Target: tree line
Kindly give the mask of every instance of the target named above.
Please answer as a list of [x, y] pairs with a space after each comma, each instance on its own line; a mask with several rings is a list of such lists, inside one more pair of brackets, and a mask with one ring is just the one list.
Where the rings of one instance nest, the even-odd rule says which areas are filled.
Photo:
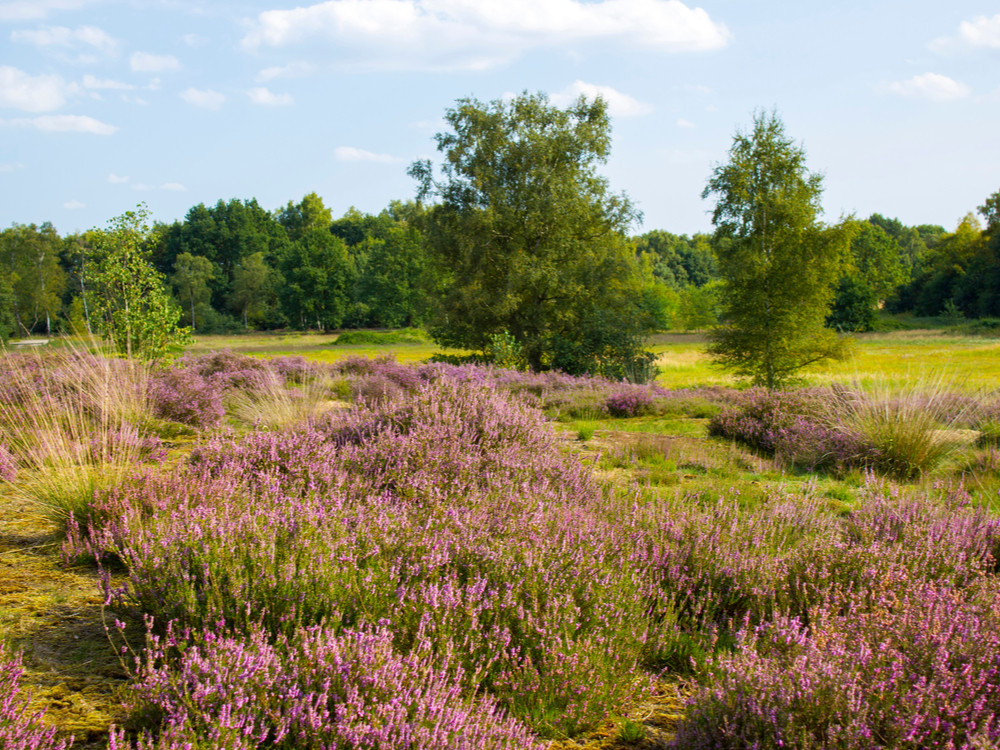
[[582, 99], [564, 109], [552, 106], [544, 94], [528, 94], [489, 103], [463, 98], [444, 115], [450, 129], [436, 136], [442, 163], [416, 162], [409, 169], [418, 184], [416, 200], [394, 202], [375, 216], [351, 209], [338, 219], [315, 192], [271, 212], [250, 198], [195, 205], [182, 220], [123, 234], [97, 229], [61, 237], [51, 224], [14, 225], [0, 232], [0, 337], [92, 329], [102, 296], [93, 284], [109, 267], [107, 237], [129, 238], [156, 274], [180, 324], [199, 334], [288, 328], [325, 331], [344, 328], [426, 326], [437, 342], [504, 358], [531, 368], [597, 372], [618, 376], [642, 360], [644, 335], [656, 329], [713, 329], [723, 336], [736, 315], [740, 286], [747, 286], [747, 310], [758, 305], [763, 290], [817, 281], [815, 312], [827, 329], [840, 332], [872, 330], [879, 310], [930, 316], [1000, 317], [1000, 192], [991, 196], [951, 232], [937, 225], [908, 226], [875, 213], [865, 221], [846, 216], [834, 228], [819, 224], [821, 179], [804, 168], [804, 151], [785, 136], [778, 116], [755, 115], [753, 132], [736, 134], [729, 163], [714, 170], [702, 197], [716, 199], [713, 234], [677, 235], [661, 230], [632, 235], [642, 216], [625, 193], [614, 193], [598, 170], [610, 153], [610, 121], [604, 101]]

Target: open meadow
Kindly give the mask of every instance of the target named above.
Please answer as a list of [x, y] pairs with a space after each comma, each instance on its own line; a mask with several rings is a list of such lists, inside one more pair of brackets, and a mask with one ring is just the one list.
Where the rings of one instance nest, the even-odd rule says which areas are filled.
[[110, 749], [249, 748], [994, 748], [1000, 736], [1000, 341], [931, 331], [860, 335], [851, 359], [811, 371], [795, 391], [738, 390], [730, 376], [710, 366], [697, 334], [663, 334], [652, 342], [661, 376], [650, 386], [426, 361], [437, 349], [417, 331], [361, 335], [338, 345], [335, 334], [202, 337], [166, 367], [103, 358], [67, 347], [0, 357], [0, 747], [20, 750], [74, 747]]

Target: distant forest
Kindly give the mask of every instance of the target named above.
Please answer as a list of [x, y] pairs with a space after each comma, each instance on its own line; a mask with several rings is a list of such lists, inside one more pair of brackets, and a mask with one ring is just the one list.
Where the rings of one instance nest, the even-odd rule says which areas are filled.
[[[153, 226], [147, 251], [183, 312], [182, 322], [198, 333], [228, 333], [242, 330], [376, 328], [419, 326], [427, 320], [444, 272], [430, 263], [421, 220], [432, 209], [413, 202], [395, 202], [375, 216], [352, 209], [337, 219], [314, 192], [276, 211], [265, 210], [253, 199], [194, 205], [182, 221]], [[842, 331], [870, 331], [878, 325], [878, 311], [959, 318], [1000, 318], [1000, 195], [991, 195], [976, 215], [969, 213], [952, 232], [938, 225], [909, 226], [878, 214], [860, 222], [827, 324]], [[0, 231], [0, 317], [16, 337], [88, 329], [87, 266], [90, 249], [89, 232], [61, 236], [50, 223], [15, 225]], [[718, 320], [719, 288], [712, 234], [680, 235], [656, 229], [630, 239], [644, 276], [644, 305], [660, 328], [690, 330], [710, 327]]]

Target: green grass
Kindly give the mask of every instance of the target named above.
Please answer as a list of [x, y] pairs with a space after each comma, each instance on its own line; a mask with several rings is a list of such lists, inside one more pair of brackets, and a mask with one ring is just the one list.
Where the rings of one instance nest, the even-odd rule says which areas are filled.
[[[1000, 340], [962, 335], [942, 329], [928, 330], [924, 329], [856, 335], [851, 355], [843, 361], [823, 363], [801, 373], [805, 383], [815, 385], [854, 381], [904, 387], [926, 377], [930, 373], [939, 373], [964, 390], [995, 389], [1000, 381]], [[657, 355], [658, 383], [669, 388], [737, 385], [739, 381], [725, 371], [713, 366], [705, 350], [706, 338], [700, 334], [662, 334], [651, 338], [651, 350]]]

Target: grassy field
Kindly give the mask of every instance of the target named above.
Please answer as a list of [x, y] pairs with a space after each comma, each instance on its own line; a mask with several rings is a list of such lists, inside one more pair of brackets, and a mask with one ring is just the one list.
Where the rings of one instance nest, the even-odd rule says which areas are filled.
[[[528, 679], [518, 670], [496, 672], [490, 690], [535, 732], [538, 748], [633, 748], [670, 747], [678, 730], [703, 742], [730, 717], [724, 700], [711, 698], [712, 684], [727, 684], [731, 690], [752, 690], [781, 701], [787, 686], [773, 684], [776, 673], [744, 661], [734, 666], [718, 662], [718, 683], [707, 682], [706, 664], [716, 643], [735, 644], [733, 628], [756, 607], [787, 613], [790, 605], [783, 597], [782, 582], [794, 575], [805, 575], [814, 593], [859, 585], [874, 586], [879, 579], [891, 580], [907, 617], [922, 621], [921, 596], [941, 596], [957, 608], [956, 622], [980, 623], [968, 614], [985, 602], [994, 604], [995, 565], [975, 568], [966, 552], [989, 545], [1000, 503], [1000, 456], [994, 443], [974, 443], [982, 428], [1000, 432], [1000, 425], [980, 417], [981, 425], [960, 408], [961, 424], [942, 416], [924, 431], [932, 443], [957, 436], [946, 457], [928, 459], [918, 473], [894, 478], [873, 477], [854, 464], [821, 469], [809, 468], [817, 456], [754, 449], [736, 441], [709, 437], [709, 421], [731, 402], [732, 393], [724, 388], [737, 384], [730, 376], [712, 367], [704, 351], [705, 339], [697, 334], [662, 334], [651, 341], [661, 372], [658, 383], [670, 389], [693, 389], [691, 394], [676, 397], [658, 394], [633, 416], [609, 414], [610, 397], [624, 393], [642, 396], [642, 389], [623, 391], [623, 386], [520, 375], [505, 386], [515, 392], [538, 397], [534, 403], [550, 417], [549, 426], [535, 425], [519, 409], [495, 402], [478, 406], [464, 417], [440, 421], [453, 407], [428, 409], [423, 436], [408, 443], [402, 434], [380, 446], [378, 440], [360, 443], [346, 452], [357, 456], [332, 475], [333, 486], [351, 488], [364, 502], [333, 523], [345, 529], [355, 525], [353, 513], [366, 513], [366, 498], [385, 498], [378, 493], [396, 493], [408, 503], [426, 496], [426, 505], [414, 503], [424, 515], [408, 519], [394, 533], [384, 571], [368, 556], [352, 577], [343, 578], [342, 566], [324, 567], [308, 548], [296, 563], [302, 570], [269, 595], [270, 608], [282, 607], [303, 580], [311, 582], [307, 597], [320, 597], [317, 611], [322, 612], [323, 581], [343, 596], [362, 596], [375, 611], [380, 606], [402, 628], [443, 616], [439, 638], [458, 638], [470, 629], [461, 618], [480, 604], [471, 599], [442, 615], [436, 607], [399, 611], [396, 593], [380, 601], [378, 588], [401, 554], [419, 562], [436, 547], [432, 528], [448, 528], [457, 545], [473, 544], [462, 537], [500, 517], [514, 519], [494, 529], [499, 551], [516, 550], [530, 536], [536, 546], [517, 553], [518, 566], [534, 559], [528, 577], [487, 567], [495, 551], [471, 545], [463, 560], [478, 560], [483, 576], [499, 576], [506, 586], [531, 585], [524, 595], [539, 598], [540, 610], [526, 615], [541, 632], [578, 633], [579, 602], [591, 597], [592, 605], [631, 614], [620, 621], [605, 623], [595, 642], [569, 641], [560, 646], [570, 655], [565, 679], [575, 680], [576, 690], [594, 693], [595, 706], [619, 706], [614, 711], [568, 706], [550, 692], [556, 689], [545, 671], [518, 687], [517, 680]], [[98, 750], [107, 747], [108, 725], [128, 723], [129, 712], [122, 707], [129, 678], [117, 652], [122, 643], [112, 623], [122, 617], [131, 646], [141, 652], [143, 611], [184, 619], [197, 629], [211, 612], [196, 614], [174, 607], [159, 611], [160, 585], [176, 586], [177, 594], [167, 600], [218, 602], [216, 595], [197, 589], [199, 577], [175, 568], [171, 554], [146, 557], [138, 552], [151, 542], [203, 556], [204, 570], [217, 565], [219, 580], [237, 581], [250, 564], [259, 565], [258, 555], [287, 543], [279, 536], [257, 545], [247, 541], [245, 528], [237, 528], [240, 517], [253, 517], [259, 533], [281, 528], [288, 514], [303, 513], [292, 538], [298, 538], [306, 528], [309, 537], [329, 558], [342, 542], [338, 536], [325, 536], [326, 524], [310, 528], [309, 515], [295, 504], [267, 509], [273, 494], [254, 495], [250, 485], [239, 491], [251, 494], [238, 507], [220, 506], [190, 524], [218, 524], [199, 529], [198, 540], [221, 539], [211, 550], [185, 539], [188, 521], [171, 526], [172, 513], [185, 513], [184, 497], [211, 498], [221, 489], [212, 475], [186, 466], [186, 458], [193, 446], [210, 446], [200, 459], [200, 465], [215, 465], [218, 477], [237, 476], [248, 467], [239, 456], [248, 443], [270, 442], [270, 456], [298, 455], [299, 447], [281, 441], [299, 435], [298, 419], [318, 409], [347, 409], [346, 400], [372, 399], [377, 413], [392, 413], [383, 399], [413, 395], [412, 368], [383, 362], [368, 369], [331, 370], [307, 387], [302, 379], [314, 377], [305, 369], [285, 366], [277, 389], [247, 400], [236, 399], [234, 390], [216, 403], [204, 384], [188, 375], [175, 379], [153, 376], [152, 393], [167, 405], [156, 415], [141, 419], [143, 434], [162, 438], [169, 457], [147, 468], [147, 477], [135, 486], [136, 509], [112, 504], [102, 510], [110, 520], [124, 513], [111, 537], [94, 537], [101, 545], [117, 539], [113, 586], [130, 580], [134, 591], [128, 607], [103, 608], [98, 572], [88, 560], [78, 536], [65, 559], [61, 554], [66, 518], [50, 513], [31, 496], [56, 457], [26, 460], [15, 478], [0, 482], [0, 571], [0, 658], [4, 647], [22, 651], [25, 671], [23, 682], [31, 710], [46, 710], [46, 719], [64, 737], [75, 736], [77, 747]], [[806, 374], [807, 385], [856, 384], [877, 399], [897, 391], [914, 395], [925, 386], [936, 392], [973, 394], [975, 402], [995, 408], [1000, 380], [1000, 342], [928, 330], [858, 336], [851, 360], [830, 364]], [[430, 341], [376, 342], [336, 345], [336, 335], [277, 334], [198, 338], [189, 351], [196, 356], [227, 350], [265, 359], [281, 356], [301, 356], [313, 362], [333, 364], [355, 355], [368, 358], [389, 357], [404, 366], [423, 361], [439, 350]], [[601, 546], [604, 532], [615, 536], [615, 556], [641, 538], [684, 556], [684, 575], [664, 569], [657, 585], [686, 601], [699, 603], [690, 611], [667, 604], [662, 614], [680, 634], [654, 645], [631, 633], [629, 620], [647, 616], [617, 586], [648, 574], [646, 553], [636, 548], [624, 563], [613, 556], [596, 563], [573, 534], [596, 534], [587, 543]], [[881, 635], [892, 613], [866, 609], [862, 600], [849, 599], [862, 623], [874, 617], [872, 630], [850, 631], [854, 625], [837, 621], [837, 612], [848, 606], [831, 594], [829, 613], [822, 597], [813, 604], [826, 614], [827, 638], [860, 641]], [[831, 707], [839, 701], [840, 684], [853, 694], [865, 694], [868, 677], [847, 664], [826, 665], [835, 682], [825, 686]], [[498, 485], [484, 496], [487, 506], [466, 508], [474, 522], [455, 525], [450, 513], [436, 516], [433, 509], [443, 496], [446, 508], [461, 507], [467, 497], [478, 497], [482, 475]], [[563, 602], [556, 591], [543, 594], [552, 571], [569, 571], [574, 566], [587, 571], [570, 601]], [[521, 518], [509, 500], [535, 492], [546, 513], [559, 512], [544, 521], [553, 525], [537, 537], [534, 511]], [[457, 578], [430, 580], [426, 591], [415, 589], [406, 600], [414, 608], [436, 600], [442, 587], [468, 584], [467, 572]], [[961, 714], [966, 698], [971, 706], [998, 701], [987, 684], [982, 695], [939, 693], [933, 699]], [[33, 439], [27, 432], [17, 433], [17, 410], [6, 414], [5, 438], [0, 443], [0, 477], [7, 445], [27, 446]], [[220, 382], [240, 384], [252, 381], [255, 369], [233, 358], [217, 364], [228, 377]], [[807, 714], [813, 699], [802, 698], [790, 720], [794, 731], [821, 731], [820, 720]], [[957, 660], [969, 659], [969, 647], [935, 631], [928, 636], [939, 656], [954, 648]], [[970, 640], [976, 647], [975, 664], [1000, 658], [989, 630]], [[313, 486], [323, 478], [339, 454], [311, 455], [307, 473]], [[177, 499], [183, 502], [157, 522], [137, 509], [168, 506]], [[467, 421], [484, 420], [472, 430], [471, 450], [482, 464], [466, 464]], [[910, 699], [906, 695], [885, 693], [888, 714]], [[901, 511], [915, 531], [901, 536], [895, 531]], [[109, 447], [136, 440], [115, 427]], [[246, 617], [242, 593], [227, 612], [234, 617]], [[902, 630], [895, 645], [904, 655], [915, 647]], [[612, 659], [594, 648], [606, 638], [616, 646]], [[397, 511], [391, 503], [372, 515], [380, 523]], [[290, 482], [299, 466], [281, 464], [282, 482]], [[484, 448], [475, 441], [495, 434], [496, 450]], [[801, 431], [794, 440], [804, 440], [809, 454], [815, 434]], [[620, 671], [624, 653], [631, 654], [633, 673]], [[382, 543], [374, 538], [361, 541], [368, 555]], [[392, 469], [401, 460], [399, 450], [414, 452], [403, 463], [407, 471]], [[414, 667], [400, 662], [385, 674], [392, 676]], [[545, 434], [554, 424], [558, 443], [549, 447]], [[733, 596], [742, 584], [755, 592], [752, 597]], [[700, 702], [683, 703], [699, 683]], [[537, 477], [552, 474], [559, 481], [536, 484]], [[61, 419], [45, 425], [47, 430], [65, 429]], [[581, 527], [565, 529], [562, 513]], [[517, 442], [521, 439], [538, 442], [531, 451]], [[512, 631], [527, 639], [527, 630], [520, 623]], [[620, 564], [628, 567], [635, 579], [621, 576]], [[502, 437], [513, 424], [517, 440]], [[925, 526], [937, 541], [927, 547]], [[965, 589], [965, 576], [981, 583]], [[989, 538], [965, 539], [979, 530]], [[149, 600], [142, 600], [142, 584], [148, 585]], [[587, 497], [586, 513], [575, 498]], [[103, 453], [97, 457], [98, 465], [112, 459]], [[536, 704], [510, 695], [530, 695]], [[605, 589], [597, 582], [607, 580], [616, 585]], [[54, 381], [62, 393], [66, 377]], [[263, 694], [239, 700], [265, 700]], [[376, 480], [383, 472], [388, 479], [381, 485]], [[912, 503], [900, 511], [893, 503]], [[289, 570], [287, 560], [274, 569]], [[955, 531], [944, 528], [955, 518]], [[881, 439], [899, 441], [895, 433]], [[837, 540], [843, 531], [850, 543]], [[562, 583], [575, 587], [572, 576]], [[0, 715], [0, 740], [5, 719]], [[892, 523], [880, 520], [884, 511]], [[109, 625], [113, 645], [104, 629]], [[892, 539], [879, 536], [891, 530]], [[546, 617], [570, 619], [549, 622]], [[252, 577], [246, 585], [258, 585]]]
[[[844, 361], [825, 363], [803, 372], [805, 384], [823, 385], [835, 382], [879, 383], [884, 386], [903, 386], [942, 380], [959, 390], [990, 390], [1000, 387], [1000, 340], [958, 335], [941, 330], [930, 329], [857, 335], [849, 358]], [[461, 354], [459, 350], [443, 350], [428, 340], [416, 343], [336, 345], [337, 334], [255, 334], [243, 336], [199, 336], [190, 348], [193, 353], [225, 349], [257, 356], [279, 356], [300, 355], [316, 361], [329, 363], [351, 356], [391, 356], [403, 364], [424, 361], [436, 353]], [[705, 351], [706, 337], [702, 334], [667, 333], [653, 336], [648, 344], [657, 357], [656, 365], [661, 370], [657, 382], [666, 388], [687, 388], [738, 385], [737, 379], [713, 365]]]

